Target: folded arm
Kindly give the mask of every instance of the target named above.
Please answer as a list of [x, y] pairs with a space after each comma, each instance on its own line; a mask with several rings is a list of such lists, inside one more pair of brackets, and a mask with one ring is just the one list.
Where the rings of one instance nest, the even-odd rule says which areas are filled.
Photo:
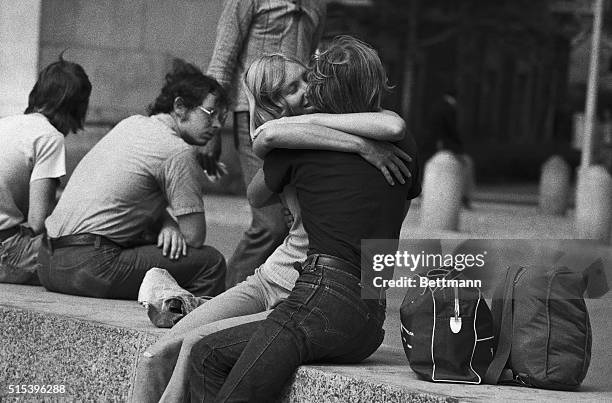
[[[195, 248], [201, 248], [206, 240], [206, 222], [204, 213], [194, 213], [178, 216], [177, 219], [178, 228], [188, 246]], [[173, 225], [169, 222], [167, 222], [168, 225]]]
[[256, 208], [260, 208], [278, 201], [278, 195], [269, 189], [265, 183], [264, 174], [263, 169], [260, 168], [257, 172], [248, 186], [247, 191], [247, 198], [250, 205]]
[[36, 234], [43, 232], [45, 219], [49, 216], [55, 205], [55, 198], [59, 180], [55, 178], [36, 179], [30, 183], [29, 207], [28, 214], [28, 219], [27, 223], [31, 230]]
[[[282, 138], [282, 132], [270, 132], [270, 127], [280, 124], [307, 124], [321, 126], [343, 132], [347, 134], [375, 140], [396, 142], [404, 139], [406, 128], [404, 120], [392, 111], [384, 110], [380, 112], [353, 113], [347, 114], [332, 114], [318, 113], [281, 118], [266, 123], [256, 130], [254, 134], [256, 138], [262, 135], [270, 148], [304, 148], [300, 146], [304, 139]], [[324, 133], [315, 142], [322, 147], [335, 147], [334, 138], [328, 138]], [[287, 147], [287, 143], [294, 146]], [[336, 136], [333, 132], [327, 133]]]
[[261, 158], [265, 157], [272, 149], [280, 148], [291, 149], [312, 149], [329, 150], [345, 152], [361, 152], [365, 147], [365, 140], [361, 137], [349, 134], [338, 130], [312, 124], [304, 123], [277, 123], [279, 124], [263, 125], [257, 131], [253, 143], [253, 150], [255, 154]]
[[308, 123], [327, 127], [362, 137], [369, 138], [376, 140], [390, 141], [394, 142], [402, 140], [405, 136], [406, 126], [404, 121], [397, 113], [387, 110], [383, 110], [379, 112], [371, 112], [340, 114], [317, 113], [283, 118], [282, 121], [289, 123]]

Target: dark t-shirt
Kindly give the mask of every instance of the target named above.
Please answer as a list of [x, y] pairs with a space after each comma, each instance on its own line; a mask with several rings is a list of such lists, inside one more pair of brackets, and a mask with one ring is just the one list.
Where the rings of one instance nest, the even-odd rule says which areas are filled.
[[332, 255], [347, 260], [360, 267], [360, 248], [362, 239], [398, 239], [404, 215], [405, 200], [417, 197], [421, 191], [416, 153], [416, 147], [411, 137], [398, 145], [414, 159], [409, 166], [413, 179], [402, 185], [396, 182], [395, 186], [389, 185], [380, 171], [357, 154], [330, 151], [292, 150], [279, 149], [271, 152], [265, 157], [264, 170], [266, 185], [274, 192], [281, 192], [284, 186], [292, 182], [296, 188], [304, 225], [309, 237], [309, 254], [319, 253]]

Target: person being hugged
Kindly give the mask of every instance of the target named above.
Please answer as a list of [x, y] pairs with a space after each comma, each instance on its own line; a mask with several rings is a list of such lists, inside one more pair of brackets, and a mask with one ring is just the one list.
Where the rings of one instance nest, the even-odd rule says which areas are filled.
[[[379, 171], [390, 171], [388, 167], [379, 169], [356, 154], [334, 151], [292, 147], [285, 140], [316, 136], [317, 129], [288, 117], [282, 122], [271, 122], [267, 128], [262, 126], [254, 141], [254, 149], [276, 147], [265, 156], [262, 176], [269, 195], [282, 192], [288, 184], [295, 187], [304, 227], [308, 235], [309, 244], [306, 259], [295, 264], [300, 274], [289, 296], [277, 305], [264, 321], [248, 323], [223, 330], [205, 337], [192, 347], [190, 389], [192, 401], [216, 402], [237, 401], [274, 401], [297, 367], [304, 363], [358, 363], [374, 353], [383, 341], [386, 300], [384, 290], [365, 288], [361, 282], [361, 240], [366, 239], [397, 239], [411, 199], [420, 193], [418, 163], [414, 139], [408, 135], [395, 145], [412, 157], [408, 165], [411, 177], [392, 186]], [[368, 45], [352, 37], [339, 37], [314, 60], [314, 65], [309, 72], [307, 98], [317, 111], [332, 114], [371, 113], [381, 111], [381, 97], [388, 86], [385, 72], [377, 53]], [[364, 290], [369, 298], [362, 298]], [[288, 149], [278, 149], [281, 144]]]

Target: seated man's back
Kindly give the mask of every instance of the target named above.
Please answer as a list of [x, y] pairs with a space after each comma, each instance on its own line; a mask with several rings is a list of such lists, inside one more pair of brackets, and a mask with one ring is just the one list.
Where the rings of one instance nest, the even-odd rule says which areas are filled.
[[203, 211], [203, 200], [178, 200], [182, 193], [204, 194], [200, 188], [206, 177], [197, 162], [195, 150], [177, 136], [167, 127], [157, 122], [155, 117], [133, 116], [121, 122], [93, 147], [76, 168], [55, 210], [47, 221], [48, 233], [51, 238], [80, 233], [90, 233], [102, 235], [120, 244], [141, 243], [146, 230], [158, 219], [168, 203], [166, 199], [172, 203], [173, 213], [177, 215]]

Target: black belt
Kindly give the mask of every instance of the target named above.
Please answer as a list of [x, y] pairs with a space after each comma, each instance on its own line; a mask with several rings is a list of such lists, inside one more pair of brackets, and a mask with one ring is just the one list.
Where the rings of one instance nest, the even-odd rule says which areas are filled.
[[301, 273], [304, 268], [320, 265], [330, 266], [334, 268], [351, 274], [360, 279], [361, 277], [361, 269], [357, 266], [343, 259], [338, 258], [333, 256], [320, 254], [314, 254], [309, 256], [301, 265], [296, 263], [295, 268]]
[[107, 245], [119, 247], [119, 245], [104, 236], [93, 234], [87, 233], [83, 233], [85, 234], [80, 234], [63, 236], [58, 238], [48, 238], [49, 243], [53, 250], [73, 246], [92, 246]]
[[0, 230], [0, 242], [2, 242], [20, 232], [20, 228], [19, 226], [15, 226], [4, 230]]

